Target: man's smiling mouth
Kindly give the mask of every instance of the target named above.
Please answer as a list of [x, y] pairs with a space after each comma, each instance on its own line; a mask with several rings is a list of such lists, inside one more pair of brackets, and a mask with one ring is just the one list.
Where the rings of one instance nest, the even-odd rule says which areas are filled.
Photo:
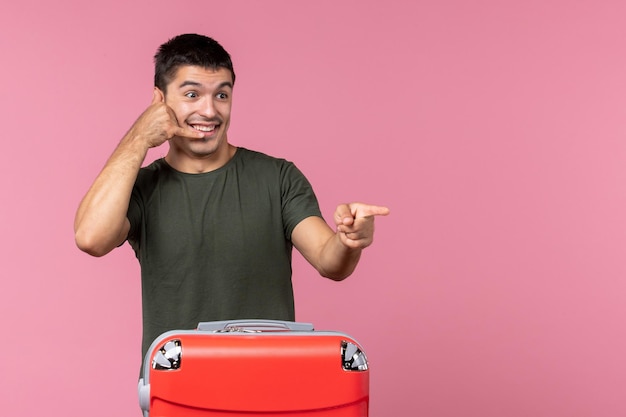
[[207, 125], [193, 125], [192, 123], [191, 127], [199, 131], [204, 132], [211, 132], [215, 130], [217, 126], [218, 125], [205, 126]]

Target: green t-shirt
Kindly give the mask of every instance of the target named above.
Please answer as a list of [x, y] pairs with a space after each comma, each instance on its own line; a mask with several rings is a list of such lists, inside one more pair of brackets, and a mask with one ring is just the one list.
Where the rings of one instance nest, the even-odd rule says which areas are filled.
[[201, 321], [260, 318], [287, 320], [295, 319], [291, 275], [292, 231], [299, 222], [310, 216], [321, 216], [317, 200], [309, 182], [293, 163], [239, 147], [233, 158], [224, 166], [214, 171], [201, 174], [187, 174], [176, 171], [161, 158], [140, 171], [133, 190], [128, 212], [131, 227], [128, 238], [141, 265], [143, 326], [143, 352], [144, 356], [153, 340], [163, 332], [175, 329], [193, 329]]

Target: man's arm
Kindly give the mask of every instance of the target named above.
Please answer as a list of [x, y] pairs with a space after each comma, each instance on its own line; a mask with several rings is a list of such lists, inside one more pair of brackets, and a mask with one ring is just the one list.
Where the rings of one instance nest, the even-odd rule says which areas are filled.
[[337, 232], [333, 232], [323, 219], [315, 216], [306, 218], [295, 227], [292, 233], [292, 242], [310, 264], [316, 268], [322, 276], [336, 280], [343, 280], [353, 272], [359, 261], [362, 250], [372, 244], [374, 231], [374, 217], [378, 215], [388, 215], [389, 208], [358, 203], [338, 205], [334, 217]]
[[121, 244], [127, 237], [130, 227], [127, 217], [127, 212], [134, 183], [149, 148], [158, 146], [176, 135], [199, 139], [203, 134], [190, 128], [181, 128], [173, 112], [165, 103], [162, 92], [155, 87], [152, 103], [137, 120], [125, 136], [124, 136], [81, 202], [76, 214], [74, 225], [76, 245], [82, 250], [94, 256], [103, 256]]

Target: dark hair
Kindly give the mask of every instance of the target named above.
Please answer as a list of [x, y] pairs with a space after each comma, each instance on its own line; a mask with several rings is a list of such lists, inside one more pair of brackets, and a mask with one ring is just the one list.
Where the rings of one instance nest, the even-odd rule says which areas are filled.
[[175, 76], [176, 72], [180, 66], [189, 65], [198, 66], [215, 70], [219, 68], [224, 68], [230, 70], [234, 85], [235, 75], [231, 59], [227, 51], [215, 40], [206, 36], [195, 34], [183, 34], [175, 37], [160, 46], [154, 58], [155, 66], [154, 85], [165, 93], [167, 85]]

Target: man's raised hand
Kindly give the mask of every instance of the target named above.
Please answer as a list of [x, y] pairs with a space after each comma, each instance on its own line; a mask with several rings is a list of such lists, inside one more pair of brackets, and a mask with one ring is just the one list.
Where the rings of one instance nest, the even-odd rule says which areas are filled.
[[358, 203], [340, 204], [336, 210], [334, 216], [337, 232], [341, 241], [345, 246], [356, 249], [362, 249], [370, 245], [373, 241], [374, 227], [374, 220], [375, 216], [384, 216], [388, 215], [390, 211], [387, 207]]
[[148, 147], [156, 147], [171, 139], [175, 136], [197, 139], [204, 137], [204, 133], [196, 130], [188, 126], [181, 127], [173, 110], [165, 103], [165, 99], [163, 93], [159, 89], [155, 87], [153, 93], [152, 101], [150, 105], [140, 116], [133, 125], [129, 133], [133, 136], [144, 138]]

